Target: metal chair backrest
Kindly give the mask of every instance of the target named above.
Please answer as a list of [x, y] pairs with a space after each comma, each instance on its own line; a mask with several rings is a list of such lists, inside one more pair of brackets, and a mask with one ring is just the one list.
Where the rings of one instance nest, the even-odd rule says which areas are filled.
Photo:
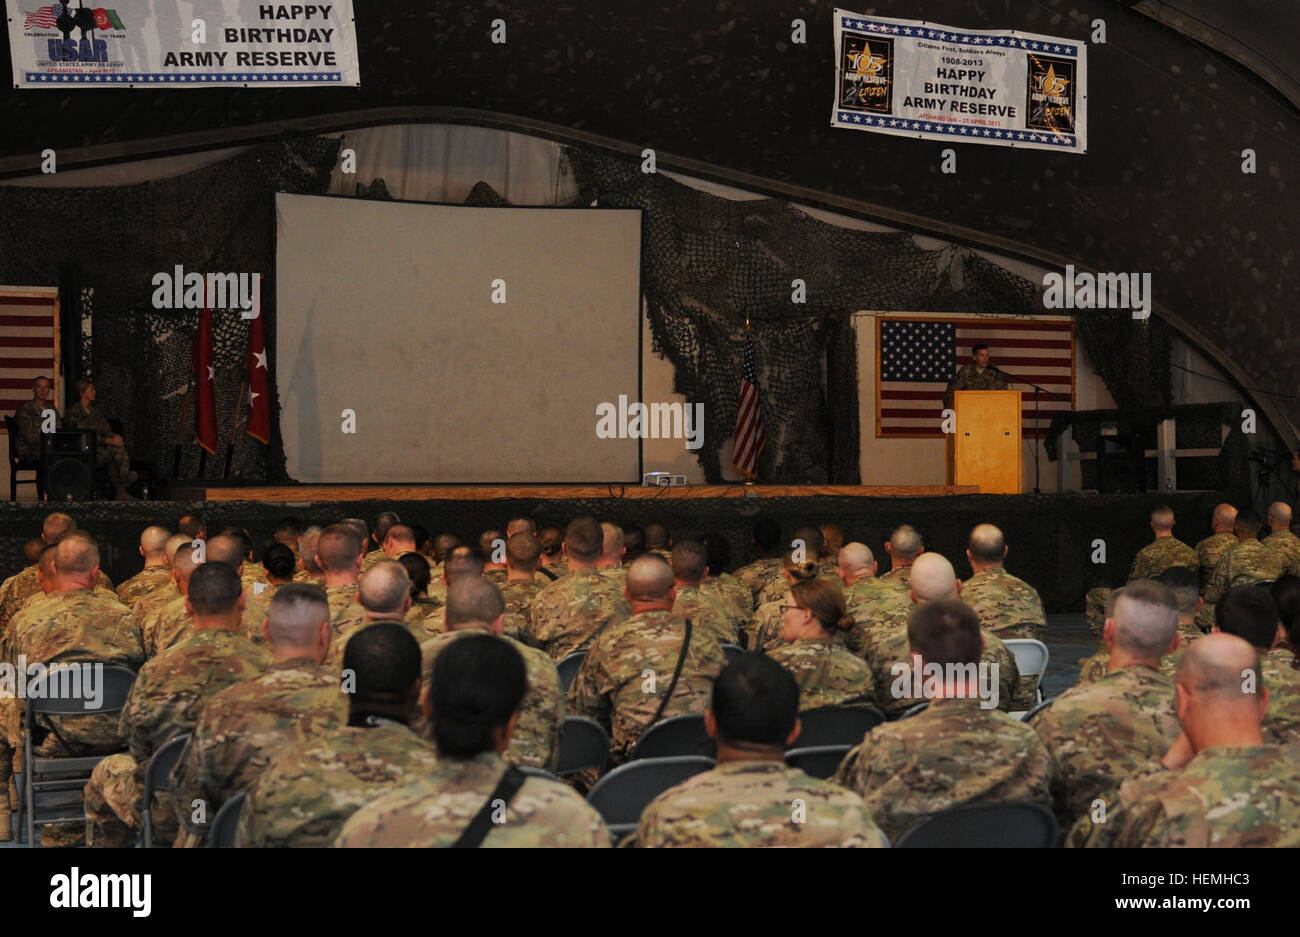
[[210, 848], [233, 848], [241, 812], [247, 796], [246, 792], [240, 792], [223, 804], [213, 819], [209, 832], [208, 844]]
[[713, 758], [716, 753], [716, 745], [706, 732], [702, 715], [689, 714], [666, 718], [653, 725], [641, 735], [629, 756], [629, 761], [646, 758], [659, 758], [692, 755]]
[[695, 775], [711, 769], [715, 763], [713, 759], [700, 756], [683, 756], [667, 758], [649, 758], [630, 762], [612, 770], [597, 781], [586, 798], [611, 827], [635, 825], [646, 806], [658, 795]]
[[827, 745], [786, 750], [785, 757], [787, 765], [799, 769], [813, 778], [827, 779], [834, 775], [844, 758], [853, 746], [847, 745]]
[[556, 665], [562, 688], [566, 693], [576, 677], [587, 654], [587, 651], [579, 651], [568, 655], [559, 661]]
[[1013, 655], [1018, 669], [1021, 675], [1036, 675], [1040, 681], [1047, 669], [1050, 656], [1047, 646], [1036, 639], [1018, 638], [1020, 639], [1007, 639], [1003, 643]]
[[869, 731], [885, 721], [885, 716], [880, 710], [870, 706], [827, 706], [800, 712], [798, 716], [802, 729], [794, 744], [799, 748], [819, 747], [829, 745], [855, 745], [861, 742]]
[[1026, 802], [961, 805], [927, 817], [907, 829], [894, 844], [894, 848], [1050, 848], [1055, 846], [1058, 828], [1053, 812], [1042, 804]]
[[136, 674], [127, 667], [93, 662], [69, 662], [50, 666], [45, 673], [27, 682], [26, 693], [26, 713], [29, 726], [36, 715], [86, 715], [118, 711], [123, 708]]
[[725, 643], [721, 645], [727, 664], [730, 665], [735, 663], [748, 652], [745, 649], [735, 644]]
[[584, 717], [570, 716], [564, 720], [561, 730], [556, 774], [568, 774], [588, 768], [603, 770], [608, 760], [610, 745], [609, 736], [597, 721]]
[[172, 738], [154, 752], [145, 768], [142, 824], [143, 822], [143, 844], [145, 848], [153, 848], [153, 827], [152, 804], [153, 794], [159, 791], [169, 791], [173, 788], [171, 773], [190, 737], [188, 733]]

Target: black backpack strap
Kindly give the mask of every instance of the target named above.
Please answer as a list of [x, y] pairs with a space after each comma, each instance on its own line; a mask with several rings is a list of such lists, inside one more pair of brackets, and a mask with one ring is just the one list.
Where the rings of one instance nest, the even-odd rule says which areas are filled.
[[685, 636], [672, 678], [666, 694], [661, 700], [658, 708], [652, 720], [647, 724], [646, 730], [657, 723], [661, 717], [678, 683], [684, 664], [690, 644], [693, 631], [693, 626], [689, 617], [686, 621]]
[[511, 764], [506, 770], [496, 786], [475, 816], [457, 840], [452, 844], [451, 848], [479, 848], [492, 826], [492, 815], [495, 803], [499, 800], [507, 807], [527, 780], [527, 775]]

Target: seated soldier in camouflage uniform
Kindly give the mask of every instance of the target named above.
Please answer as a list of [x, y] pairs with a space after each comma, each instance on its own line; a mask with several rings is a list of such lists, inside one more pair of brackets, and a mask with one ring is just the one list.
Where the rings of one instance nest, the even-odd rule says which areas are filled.
[[[504, 757], [511, 764], [529, 766], [554, 771], [558, 757], [560, 731], [565, 715], [564, 693], [556, 666], [545, 653], [504, 635], [504, 603], [497, 587], [483, 577], [460, 579], [449, 586], [446, 610], [447, 631], [421, 641], [422, 673], [425, 678], [421, 696], [428, 698], [430, 691], [428, 681], [434, 660], [453, 642], [472, 634], [486, 632], [499, 635], [518, 651], [526, 666], [528, 689], [520, 708], [518, 724]], [[430, 733], [422, 718], [417, 731], [426, 738]], [[528, 537], [532, 534], [515, 534]]]
[[347, 644], [342, 663], [349, 708], [347, 724], [328, 730], [297, 744], [279, 748], [248, 791], [236, 834], [237, 847], [314, 847], [331, 845], [353, 812], [378, 797], [435, 771], [439, 765], [436, 751], [408, 727], [418, 702], [420, 679], [420, 648], [410, 631], [399, 622], [385, 621], [360, 630]]
[[483, 578], [485, 565], [481, 555], [468, 547], [460, 546], [452, 549], [441, 568], [439, 582], [441, 586], [440, 599], [437, 606], [425, 612], [419, 621], [419, 626], [416, 630], [417, 638], [443, 633], [447, 630], [445, 620], [446, 613], [445, 604], [450, 585], [457, 581]]
[[1093, 847], [1300, 847], [1300, 750], [1294, 745], [1283, 747], [1267, 744], [1259, 725], [1270, 703], [1267, 679], [1261, 679], [1259, 653], [1241, 638], [1219, 633], [1196, 642], [1181, 659], [1176, 678], [1176, 708], [1183, 732], [1162, 759], [1135, 773], [1105, 798], [1105, 804], [1081, 818], [1070, 832], [1066, 845]]
[[[602, 521], [600, 525], [602, 532], [602, 549], [596, 563], [597, 570], [616, 584], [620, 590], [624, 587], [626, 570], [623, 563], [626, 552], [625, 535], [621, 527], [609, 521]], [[542, 580], [541, 585], [548, 584]]]
[[223, 534], [207, 540], [204, 559], [208, 562], [223, 562], [235, 569], [240, 576], [245, 601], [240, 623], [240, 633], [248, 640], [260, 645], [265, 642], [263, 626], [267, 616], [269, 599], [255, 593], [253, 586], [264, 579], [264, 572], [245, 575], [253, 565], [248, 558], [253, 547], [247, 535]]
[[317, 564], [316, 557], [318, 541], [323, 529], [318, 526], [309, 526], [299, 538], [298, 569], [293, 578], [295, 582], [304, 582], [325, 587], [325, 579], [323, 569]]
[[784, 644], [770, 652], [770, 657], [790, 672], [799, 687], [799, 711], [850, 702], [873, 702], [875, 693], [871, 672], [863, 660], [843, 647], [833, 636], [845, 634], [852, 626], [852, 619], [846, 616], [842, 590], [838, 583], [818, 578], [794, 583], [785, 601], [782, 621]]
[[[359, 575], [363, 540], [352, 526], [340, 523], [324, 528], [317, 540], [315, 562], [323, 570], [325, 588], [331, 611], [332, 642], [337, 640], [340, 635], [363, 621], [365, 612], [357, 601]], [[338, 653], [340, 659], [342, 651], [340, 647]]]
[[[266, 571], [254, 558], [254, 542], [247, 530], [241, 527], [230, 526], [221, 531], [220, 536], [233, 539], [235, 542], [230, 549], [238, 551], [236, 555], [225, 561], [230, 562], [239, 570], [241, 581], [248, 592], [250, 598], [261, 595], [260, 591], [255, 592], [252, 587], [259, 584], [264, 586], [267, 582]], [[258, 636], [261, 633], [259, 623]]]
[[505, 539], [500, 530], [494, 528], [483, 531], [480, 535], [478, 543], [478, 552], [484, 559], [484, 577], [498, 587], [505, 582], [507, 571], [504, 552]]
[[596, 634], [630, 615], [630, 607], [616, 584], [598, 572], [596, 564], [603, 545], [603, 531], [593, 517], [581, 517], [572, 521], [566, 530], [563, 549], [569, 563], [569, 572], [540, 591], [529, 608], [528, 630], [520, 637], [528, 644], [543, 649], [557, 662], [572, 653], [588, 648]]
[[[3, 601], [0, 605], [0, 633], [4, 632], [9, 622], [30, 598], [42, 593], [37, 566], [34, 562], [6, 581], [7, 585]], [[55, 545], [66, 535], [77, 530], [76, 520], [66, 513], [52, 512], [43, 519], [41, 538], [46, 545]], [[98, 583], [112, 589], [112, 583], [101, 569], [98, 575]]]
[[36, 378], [32, 383], [33, 398], [23, 403], [15, 412], [16, 436], [15, 442], [19, 460], [39, 460], [41, 456], [42, 427], [46, 425], [45, 414], [47, 410], [53, 414], [53, 429], [59, 428], [59, 415], [52, 399], [53, 384], [50, 378], [42, 376]]
[[523, 530], [510, 535], [506, 544], [507, 577], [500, 589], [506, 610], [506, 615], [503, 633], [515, 639], [527, 631], [529, 608], [537, 596], [550, 581], [537, 572], [541, 551], [540, 542], [531, 531]]
[[[144, 770], [151, 756], [165, 743], [192, 730], [207, 700], [224, 688], [262, 673], [271, 662], [269, 652], [238, 634], [238, 628], [245, 600], [237, 572], [227, 563], [209, 560], [192, 573], [185, 601], [194, 619], [194, 631], [186, 640], [146, 662], [137, 675], [120, 718], [120, 731], [127, 741], [128, 753], [113, 755], [97, 764], [85, 789], [86, 841], [89, 846], [125, 847], [131, 845], [142, 828]], [[157, 842], [169, 845], [176, 836], [178, 820], [170, 797], [161, 795], [154, 801], [155, 835]]]
[[755, 652], [769, 652], [783, 645], [785, 641], [782, 635], [782, 618], [790, 588], [795, 582], [812, 580], [818, 576], [818, 566], [807, 558], [804, 552], [791, 549], [782, 555], [782, 587], [778, 590], [771, 584], [764, 590], [764, 594], [775, 593], [778, 597], [764, 602], [758, 606], [753, 619], [746, 631], [748, 636], [748, 650]]
[[565, 536], [564, 532], [554, 525], [549, 525], [544, 527], [537, 533], [542, 550], [540, 570], [553, 579], [557, 579], [565, 575], [568, 570], [568, 559], [563, 550]]
[[912, 601], [907, 589], [897, 582], [887, 582], [875, 576], [878, 565], [870, 549], [860, 542], [846, 544], [840, 551], [838, 573], [845, 586], [844, 594], [846, 613], [854, 622], [852, 628], [841, 636], [850, 652], [865, 658], [872, 636], [878, 631], [904, 621], [912, 609]]
[[760, 517], [754, 523], [752, 533], [753, 547], [759, 558], [754, 561], [737, 569], [734, 574], [751, 592], [754, 608], [758, 605], [758, 598], [771, 579], [781, 575], [783, 567], [781, 558], [783, 546], [779, 522], [769, 517]]
[[[1152, 579], [1171, 567], [1180, 566], [1196, 570], [1200, 564], [1196, 552], [1189, 546], [1173, 536], [1172, 532], [1176, 524], [1174, 512], [1166, 506], [1160, 505], [1151, 510], [1150, 525], [1155, 539], [1137, 552], [1127, 581], [1131, 583], [1140, 579]], [[1091, 631], [1100, 640], [1104, 619], [1104, 610], [1109, 589], [1104, 587], [1090, 589], [1085, 598], [1085, 617]]]
[[259, 599], [268, 604], [269, 615], [269, 603], [280, 586], [292, 583], [296, 565], [296, 558], [291, 548], [284, 544], [272, 543], [264, 550], [261, 565], [266, 574], [266, 583], [256, 582], [251, 586], [251, 597]]
[[714, 684], [710, 708], [705, 713], [705, 728], [717, 744], [717, 766], [657, 796], [643, 812], [636, 834], [623, 844], [641, 847], [825, 847], [868, 848], [888, 845], [883, 834], [871, 819], [859, 795], [785, 765], [784, 749], [797, 743], [800, 727], [797, 717], [800, 693], [789, 674], [773, 661], [754, 653], [725, 668]]
[[1226, 503], [1220, 503], [1213, 509], [1211, 523], [1213, 534], [1198, 542], [1194, 548], [1198, 557], [1200, 589], [1202, 592], [1208, 580], [1224, 550], [1238, 541], [1234, 533], [1235, 518], [1238, 512], [1234, 506]]
[[[72, 532], [63, 537], [57, 546], [48, 548], [53, 556], [51, 592], [29, 603], [13, 617], [8, 647], [12, 665], [28, 667], [78, 662], [137, 667], [143, 658], [138, 627], [129, 610], [112, 595], [94, 588], [98, 578], [99, 552], [95, 542], [84, 534]], [[47, 728], [39, 738], [33, 738], [33, 749], [41, 756], [85, 755], [121, 751], [123, 741], [116, 713], [77, 717], [43, 717], [38, 724]], [[13, 695], [13, 688], [0, 701], [0, 842], [10, 839], [9, 808], [17, 806], [11, 771], [20, 767], [23, 740], [24, 701]], [[80, 845], [83, 831], [79, 826], [44, 827], [42, 845]]]
[[672, 547], [670, 563], [674, 575], [675, 593], [674, 610], [683, 616], [691, 619], [697, 629], [708, 633], [721, 644], [736, 644], [739, 640], [742, 623], [733, 616], [729, 606], [713, 595], [704, 593], [701, 588], [701, 582], [707, 575], [707, 553], [703, 544], [695, 540], [680, 540]]
[[[838, 564], [836, 559], [823, 558], [819, 557], [819, 552], [824, 545], [823, 537], [819, 528], [810, 525], [797, 528], [790, 543], [790, 550], [794, 555], [797, 564], [808, 562], [813, 563], [816, 575], [829, 579], [838, 578]], [[789, 591], [790, 581], [788, 577], [776, 575], [770, 578], [768, 583], [757, 597], [756, 604], [760, 606], [784, 600]]]
[[135, 500], [126, 489], [137, 480], [137, 474], [130, 469], [130, 459], [121, 436], [114, 432], [95, 404], [96, 390], [92, 381], [82, 378], [74, 384], [79, 400], [66, 411], [63, 423], [64, 428], [94, 430], [96, 434], [96, 466], [106, 466], [110, 480], [115, 487], [117, 500]]
[[[1177, 650], [1166, 654], [1159, 668], [1170, 678], [1171, 688], [1178, 657], [1182, 649], [1205, 634], [1196, 623], [1197, 613], [1203, 603], [1198, 593], [1198, 574], [1186, 567], [1171, 567], [1154, 580], [1170, 589], [1177, 604], [1178, 612], [1178, 632], [1182, 636]], [[1091, 683], [1103, 678], [1110, 670], [1110, 650], [1104, 645], [1097, 653], [1080, 661], [1080, 672], [1075, 685]]]
[[1281, 557], [1277, 553], [1265, 548], [1257, 538], [1260, 527], [1258, 516], [1251, 510], [1243, 510], [1238, 513], [1234, 523], [1234, 532], [1239, 541], [1227, 547], [1221, 554], [1218, 562], [1208, 578], [1204, 592], [1205, 603], [1198, 615], [1198, 622], [1205, 629], [1215, 622], [1215, 605], [1229, 589], [1258, 582], [1276, 580], [1283, 572]]
[[[1145, 762], [1162, 757], [1180, 734], [1174, 703], [1173, 680], [1160, 671], [1161, 658], [1179, 645], [1177, 600], [1170, 589], [1152, 580], [1139, 580], [1110, 594], [1103, 635], [1109, 652], [1109, 671], [1101, 680], [1069, 689], [1036, 715], [1031, 724], [1057, 762], [1065, 784], [1067, 813], [1061, 817], [1063, 830], [1092, 808], [1096, 798], [1110, 790]], [[1195, 572], [1180, 570], [1191, 578], [1195, 596]]]
[[[383, 544], [390, 530], [401, 522], [396, 512], [386, 511], [380, 513], [376, 519], [373, 531], [363, 532], [359, 529], [357, 533], [361, 536], [364, 551], [362, 559], [361, 572], [367, 571], [374, 563], [386, 558], [395, 558], [388, 555], [383, 548]], [[364, 522], [357, 519], [344, 519], [343, 523], [356, 520], [364, 526]]]
[[[571, 712], [598, 720], [610, 733], [612, 758], [625, 760], [638, 739], [655, 719], [688, 714], [702, 714], [707, 707], [713, 681], [726, 663], [720, 643], [708, 634], [694, 629], [686, 646], [686, 618], [673, 611], [674, 586], [671, 568], [656, 554], [647, 554], [635, 561], [628, 571], [627, 594], [633, 612], [627, 619], [611, 623], [595, 640], [569, 690], [567, 701]], [[682, 665], [675, 685], [672, 677], [681, 660]]]
[[135, 617], [142, 625], [149, 613], [182, 595], [175, 582], [174, 564], [176, 555], [182, 547], [192, 547], [196, 546], [190, 537], [182, 533], [177, 533], [170, 536], [166, 542], [165, 551], [168, 573], [168, 577], [136, 596], [130, 606]]
[[427, 559], [419, 553], [405, 553], [397, 560], [407, 574], [411, 584], [410, 589], [411, 606], [407, 614], [406, 622], [413, 632], [418, 634], [424, 627], [424, 620], [442, 605], [429, 598], [428, 589], [431, 579], [430, 565]]
[[672, 540], [668, 527], [661, 523], [652, 523], [645, 528], [646, 542], [646, 552], [657, 554], [667, 562], [671, 560], [671, 552]]
[[910, 583], [911, 568], [919, 556], [924, 553], [924, 543], [921, 534], [911, 525], [904, 524], [893, 531], [890, 538], [885, 544], [885, 549], [891, 560], [891, 569], [880, 577], [883, 582], [897, 584], [905, 588], [909, 587]]
[[974, 672], [981, 659], [981, 640], [993, 637], [981, 629], [977, 614], [955, 598], [922, 603], [910, 616], [907, 631], [911, 652], [918, 656], [922, 674], [929, 664], [943, 667], [944, 678], [925, 681], [931, 704], [917, 716], [873, 728], [859, 745], [847, 754], [833, 780], [862, 795], [875, 821], [893, 841], [910, 826], [932, 814], [963, 804], [1033, 801], [1054, 809], [1061, 799], [1061, 784], [1055, 763], [1033, 729], [986, 704]]
[[[408, 615], [410, 608], [410, 581], [401, 563], [385, 559], [373, 564], [360, 578], [357, 595], [358, 603], [362, 611], [361, 619], [348, 625], [332, 637], [324, 665], [331, 672], [340, 673], [347, 642], [359, 632], [379, 622], [396, 622], [411, 630]], [[417, 636], [417, 640], [425, 635], [421, 632]]]
[[[450, 642], [435, 659], [430, 680], [432, 689], [425, 702], [426, 718], [432, 722], [438, 762], [400, 786], [391, 786], [371, 797], [344, 822], [333, 844], [337, 847], [395, 847], [440, 848], [462, 844], [489, 847], [609, 847], [611, 837], [601, 817], [572, 790], [554, 781], [518, 774], [514, 796], [502, 796], [499, 786], [512, 769], [502, 757], [508, 750], [528, 688], [527, 670], [519, 652], [520, 646], [481, 632], [471, 632]], [[481, 812], [492, 811], [482, 840], [473, 844], [460, 839]], [[468, 583], [464, 587], [480, 591], [491, 583]]]
[[[140, 624], [146, 659], [150, 659], [167, 650], [184, 640], [193, 630], [193, 619], [186, 605], [189, 582], [195, 570], [201, 565], [202, 543], [197, 546], [187, 543], [177, 549], [173, 557], [170, 571], [175, 598], [159, 603], [138, 602], [137, 607], [142, 613]], [[165, 597], [166, 593], [161, 593], [160, 597]]]
[[637, 525], [622, 525], [625, 548], [622, 565], [626, 568], [636, 559], [645, 553], [645, 530]]
[[1267, 522], [1271, 533], [1261, 541], [1263, 546], [1277, 556], [1282, 571], [1300, 575], [1300, 539], [1290, 529], [1292, 521], [1292, 507], [1286, 503], [1279, 501], [1270, 505], [1267, 514]]
[[265, 630], [274, 660], [265, 672], [214, 693], [205, 706], [172, 774], [176, 801], [186, 807], [179, 814], [184, 830], [177, 845], [200, 846], [206, 840], [211, 819], [227, 800], [249, 787], [276, 751], [344, 724], [348, 707], [337, 676], [321, 666], [330, 640], [328, 603], [322, 588], [306, 584], [287, 584], [271, 598]]
[[992, 524], [979, 524], [970, 534], [966, 556], [974, 574], [962, 584], [960, 598], [980, 616], [982, 626], [1002, 639], [1029, 638], [1045, 642], [1047, 633], [1046, 617], [1039, 594], [1032, 586], [1007, 572], [1003, 566], [1008, 550], [1002, 531]]
[[119, 585], [116, 591], [118, 599], [130, 609], [136, 600], [168, 582], [171, 578], [169, 561], [166, 554], [166, 546], [171, 534], [166, 528], [152, 524], [141, 533], [138, 550], [145, 562], [142, 570]]
[[1300, 671], [1292, 666], [1294, 655], [1291, 650], [1278, 647], [1287, 635], [1280, 621], [1277, 607], [1267, 589], [1256, 586], [1239, 586], [1230, 590], [1216, 607], [1216, 624], [1211, 633], [1224, 633], [1239, 637], [1251, 644], [1260, 656], [1260, 674], [1270, 694], [1270, 702], [1260, 727], [1268, 744], [1288, 745], [1300, 742]]
[[731, 548], [726, 538], [717, 533], [704, 534], [701, 540], [705, 545], [707, 560], [706, 578], [701, 582], [701, 589], [704, 593], [714, 595], [723, 601], [743, 630], [743, 626], [751, 620], [754, 610], [754, 598], [750, 590], [739, 578], [725, 571], [731, 564]]
[[[924, 700], [913, 694], [914, 685], [909, 680], [900, 684], [896, 677], [898, 671], [910, 672], [914, 662], [906, 619], [875, 630], [867, 649], [866, 660], [872, 672], [877, 706], [892, 719]], [[1036, 677], [1032, 675], [1021, 677], [1014, 657], [998, 637], [981, 627], [982, 650], [980, 659], [997, 678], [998, 691], [997, 706], [1006, 711], [1027, 710], [1033, 706]], [[958, 599], [959, 587], [953, 568], [948, 560], [935, 552], [918, 557], [911, 569], [909, 596], [914, 606], [937, 600]]]

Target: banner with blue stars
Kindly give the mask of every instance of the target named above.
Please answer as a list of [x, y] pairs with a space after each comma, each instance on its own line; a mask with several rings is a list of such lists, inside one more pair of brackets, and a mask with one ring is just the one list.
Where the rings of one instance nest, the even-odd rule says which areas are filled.
[[183, 5], [167, 0], [117, 0], [113, 6], [87, 8], [82, 0], [5, 0], [15, 88], [86, 88], [307, 87], [359, 85], [360, 77], [352, 0], [285, 4], [255, 0], [191, 0]]
[[1012, 31], [969, 30], [926, 22], [857, 14], [838, 8], [833, 15], [836, 56], [835, 98], [831, 122], [834, 127], [913, 137], [1078, 153], [1086, 153], [1086, 41]]

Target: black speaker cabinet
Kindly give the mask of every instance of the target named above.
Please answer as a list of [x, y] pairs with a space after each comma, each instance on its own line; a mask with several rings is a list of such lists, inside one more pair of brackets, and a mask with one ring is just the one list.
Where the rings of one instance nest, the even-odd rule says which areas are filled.
[[42, 461], [47, 501], [77, 501], [89, 499], [93, 493], [96, 447], [95, 431], [89, 429], [81, 430], [65, 429], [42, 435]]
[[1139, 437], [1135, 435], [1098, 436], [1097, 460], [1098, 464], [1098, 487], [1100, 493], [1141, 493], [1145, 491], [1145, 455]]

